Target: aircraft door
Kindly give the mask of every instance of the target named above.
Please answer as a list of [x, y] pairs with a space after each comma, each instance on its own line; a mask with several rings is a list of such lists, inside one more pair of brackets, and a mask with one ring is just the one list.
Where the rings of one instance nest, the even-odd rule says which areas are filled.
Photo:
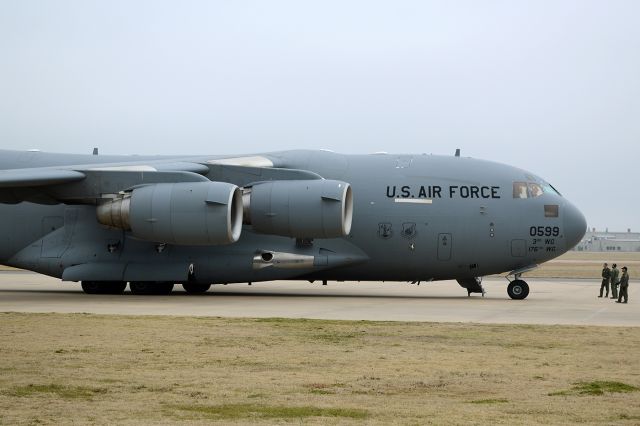
[[438, 235], [438, 255], [437, 253], [438, 260], [447, 261], [451, 259], [452, 234], [448, 233], [442, 233]]

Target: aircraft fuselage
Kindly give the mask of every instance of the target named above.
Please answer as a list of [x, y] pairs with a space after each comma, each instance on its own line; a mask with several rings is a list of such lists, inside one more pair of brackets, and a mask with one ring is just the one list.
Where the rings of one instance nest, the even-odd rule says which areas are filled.
[[[310, 171], [325, 178], [350, 183], [353, 195], [353, 217], [350, 232], [342, 238], [314, 239], [294, 238], [255, 232], [250, 225], [244, 225], [240, 239], [232, 244], [204, 246], [175, 245], [138, 239], [128, 231], [104, 226], [96, 221], [96, 206], [82, 203], [46, 205], [27, 202], [0, 204], [1, 222], [0, 258], [2, 263], [69, 280], [183, 281], [184, 268], [189, 269], [188, 280], [201, 283], [229, 283], [284, 279], [417, 281], [468, 278], [519, 270], [557, 257], [579, 242], [586, 228], [584, 216], [545, 181], [526, 171], [506, 165], [468, 158], [425, 155], [342, 155], [321, 151], [291, 151], [261, 155], [276, 168]], [[230, 172], [224, 180], [242, 187], [246, 177], [238, 180]], [[132, 157], [109, 158], [109, 162], [132, 163]], [[41, 154], [34, 165], [46, 166], [46, 154]], [[175, 161], [204, 161], [199, 157]], [[87, 164], [101, 158], [87, 156]], [[72, 163], [79, 164], [83, 159], [75, 156]], [[56, 156], [56, 166], [63, 160]], [[137, 163], [147, 160], [134, 158]]]

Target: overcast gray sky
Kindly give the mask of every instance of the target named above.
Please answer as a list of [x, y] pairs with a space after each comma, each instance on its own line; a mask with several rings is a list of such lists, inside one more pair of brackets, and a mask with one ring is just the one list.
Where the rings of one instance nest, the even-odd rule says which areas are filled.
[[585, 213], [590, 227], [640, 231], [640, 199], [638, 195], [640, 146], [640, 1], [603, 0], [547, 1], [178, 1], [0, 0], [0, 147], [8, 149], [38, 148], [45, 151], [87, 153], [96, 145], [105, 154], [215, 154], [259, 152], [297, 148], [324, 148], [346, 153], [388, 152], [450, 154], [461, 147], [463, 155], [516, 165], [545, 177]]

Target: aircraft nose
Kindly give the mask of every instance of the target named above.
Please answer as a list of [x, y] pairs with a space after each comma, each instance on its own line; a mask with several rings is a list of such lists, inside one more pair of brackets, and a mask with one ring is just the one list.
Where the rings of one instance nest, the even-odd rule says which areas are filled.
[[578, 244], [585, 234], [587, 226], [586, 219], [580, 210], [570, 203], [567, 203], [564, 210], [564, 223], [565, 231], [566, 249], [569, 250]]

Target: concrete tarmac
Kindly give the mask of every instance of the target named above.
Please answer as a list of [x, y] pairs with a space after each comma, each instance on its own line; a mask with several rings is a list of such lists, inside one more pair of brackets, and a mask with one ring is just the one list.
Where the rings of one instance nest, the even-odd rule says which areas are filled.
[[598, 298], [599, 280], [526, 279], [532, 291], [526, 300], [511, 300], [506, 293], [507, 280], [499, 278], [484, 279], [486, 296], [474, 295], [467, 297], [466, 291], [454, 281], [423, 283], [419, 286], [403, 283], [361, 282], [331, 282], [325, 287], [320, 282], [284, 281], [248, 284], [216, 285], [205, 295], [187, 295], [178, 284], [171, 296], [134, 296], [127, 291], [124, 295], [88, 295], [83, 293], [78, 283], [71, 283], [29, 272], [19, 271], [0, 271], [0, 312], [43, 312], [136, 315], [165, 315], [231, 317], [274, 317], [343, 320], [416, 321], [531, 324], [555, 324], [629, 326], [640, 326], [640, 313], [631, 282], [629, 304], [619, 304], [610, 299]]

